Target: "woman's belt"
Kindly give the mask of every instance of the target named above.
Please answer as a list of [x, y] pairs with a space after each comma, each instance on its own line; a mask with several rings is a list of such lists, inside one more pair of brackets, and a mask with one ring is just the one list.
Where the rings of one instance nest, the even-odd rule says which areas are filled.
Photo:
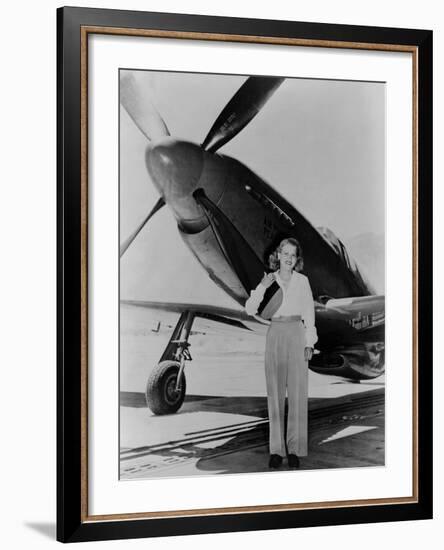
[[272, 317], [271, 321], [274, 322], [289, 322], [302, 321], [302, 317], [299, 315], [293, 315], [291, 316], [284, 316]]

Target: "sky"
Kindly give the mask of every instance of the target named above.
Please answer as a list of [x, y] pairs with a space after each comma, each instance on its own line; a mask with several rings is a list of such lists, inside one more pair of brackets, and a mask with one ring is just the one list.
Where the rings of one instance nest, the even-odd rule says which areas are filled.
[[[385, 87], [383, 83], [302, 79], [291, 78], [284, 81], [262, 110], [241, 133], [218, 151], [240, 160], [282, 194], [315, 226], [327, 226], [345, 242], [363, 234], [383, 236], [385, 220]], [[231, 307], [234, 302], [212, 283], [180, 239], [173, 217], [166, 206], [144, 228], [121, 260], [121, 298], [148, 300], [159, 299], [218, 303]], [[241, 76], [187, 73], [145, 72], [146, 94], [160, 113], [174, 137], [198, 143], [202, 142], [217, 116], [247, 77]], [[120, 243], [129, 235], [157, 201], [158, 196], [145, 167], [144, 156], [147, 140], [121, 107], [120, 142]]]

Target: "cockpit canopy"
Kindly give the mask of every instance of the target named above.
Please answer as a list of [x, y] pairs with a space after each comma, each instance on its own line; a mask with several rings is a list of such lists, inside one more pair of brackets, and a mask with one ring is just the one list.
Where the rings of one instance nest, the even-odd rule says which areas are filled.
[[333, 233], [333, 231], [326, 227], [317, 227], [318, 232], [321, 234], [324, 239], [333, 249], [336, 253], [342, 260], [345, 265], [355, 273], [360, 273], [356, 263], [353, 258], [349, 256], [345, 247], [341, 240]]

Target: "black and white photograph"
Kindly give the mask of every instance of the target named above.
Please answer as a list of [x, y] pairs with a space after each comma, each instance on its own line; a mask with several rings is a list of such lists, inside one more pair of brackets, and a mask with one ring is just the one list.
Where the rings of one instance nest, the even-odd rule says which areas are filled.
[[355, 2], [335, 0], [257, 2], [186, 0], [84, 0], [71, 4], [23, 1], [3, 4], [2, 169], [2, 409], [2, 546], [7, 550], [52, 550], [56, 545], [83, 542], [81, 549], [144, 550], [310, 549], [333, 550], [417, 549], [444, 538], [444, 429], [443, 368], [439, 367], [439, 347], [444, 328], [444, 246], [444, 189], [443, 72], [444, 21], [437, 2]]
[[119, 69], [119, 169], [120, 339], [119, 344], [120, 480], [276, 472], [308, 470], [383, 467], [385, 463], [385, 233], [386, 91], [384, 82], [312, 79], [264, 75], [239, 75]]

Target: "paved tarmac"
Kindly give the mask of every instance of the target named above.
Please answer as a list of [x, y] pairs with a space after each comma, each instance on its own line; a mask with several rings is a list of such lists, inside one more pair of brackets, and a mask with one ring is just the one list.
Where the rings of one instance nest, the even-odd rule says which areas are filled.
[[[147, 379], [152, 368], [157, 362], [169, 338], [174, 317], [168, 322], [163, 317], [160, 329], [157, 320], [150, 318], [152, 314], [136, 308], [124, 308], [121, 318], [120, 404], [120, 476], [122, 480], [259, 472], [273, 472], [268, 469], [268, 423], [263, 362], [263, 340], [255, 335], [231, 329], [224, 330], [198, 326], [192, 340], [191, 352], [194, 359], [186, 368], [187, 384], [187, 396], [181, 409], [174, 415], [156, 416], [146, 407], [144, 391]], [[354, 383], [309, 372], [309, 455], [301, 459], [301, 469], [364, 467], [384, 466], [385, 457], [385, 376], [366, 382]], [[285, 460], [280, 470], [289, 469]]]
[[[132, 419], [133, 427], [136, 423], [141, 431], [136, 445], [121, 447], [121, 479], [257, 472], [268, 471], [268, 422], [265, 398], [245, 398], [235, 399], [214, 397], [206, 399], [188, 399], [178, 414], [147, 419], [146, 409], [140, 407], [142, 412], [137, 415], [132, 411], [122, 411], [122, 429]], [[338, 468], [384, 465], [384, 389], [377, 389], [330, 400], [322, 399], [309, 399], [309, 455], [301, 459], [301, 469]], [[131, 396], [123, 394], [121, 409], [131, 409]], [[281, 469], [288, 469], [285, 460]]]

